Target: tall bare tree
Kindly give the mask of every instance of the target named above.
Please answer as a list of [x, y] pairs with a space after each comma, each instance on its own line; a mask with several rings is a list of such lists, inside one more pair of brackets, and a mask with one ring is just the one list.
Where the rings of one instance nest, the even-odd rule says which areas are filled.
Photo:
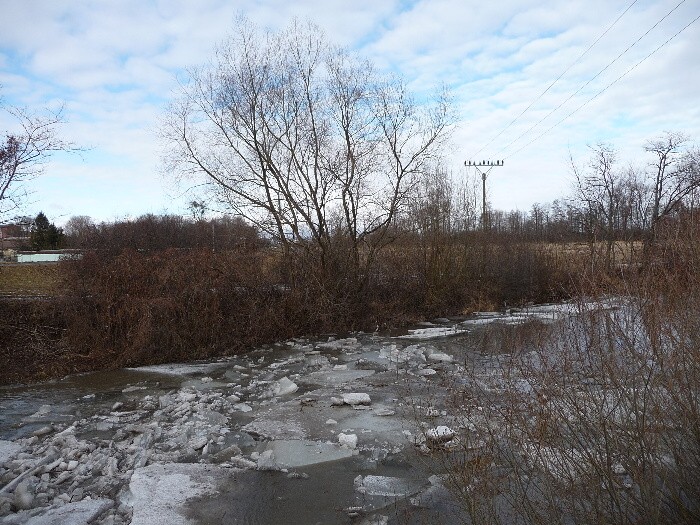
[[347, 250], [340, 258], [353, 262], [355, 269], [372, 261], [377, 251], [390, 240], [391, 227], [406, 205], [418, 181], [437, 156], [447, 134], [450, 115], [446, 98], [440, 95], [433, 104], [416, 104], [400, 80], [381, 78], [370, 63], [328, 43], [317, 26], [295, 22], [285, 32], [262, 34], [247, 22], [241, 21], [234, 36], [219, 47], [210, 66], [193, 70], [166, 117], [162, 129], [166, 144], [167, 167], [180, 174], [203, 177], [235, 214], [242, 215], [280, 243], [287, 251], [300, 248], [317, 252], [321, 268], [331, 271], [341, 245]]
[[3, 108], [17, 121], [16, 130], [3, 132], [4, 137], [0, 138], [0, 218], [11, 211], [18, 208], [27, 194], [25, 183], [42, 173], [45, 164], [54, 152], [72, 149], [71, 145], [58, 138], [57, 129], [62, 121], [60, 112], [47, 116], [36, 115], [26, 110], [15, 108]]
[[689, 140], [684, 134], [675, 132], [667, 132], [662, 136], [646, 143], [645, 150], [656, 157], [650, 165], [649, 177], [652, 190], [651, 225], [654, 229], [660, 220], [675, 211], [687, 196], [692, 194], [700, 185], [700, 155], [697, 150], [688, 146]]
[[616, 230], [616, 225], [623, 199], [622, 191], [624, 174], [615, 167], [616, 153], [612, 146], [602, 143], [590, 147], [592, 154], [587, 170], [582, 170], [572, 163], [572, 167], [576, 180], [578, 197], [585, 207], [588, 214], [589, 233], [591, 242], [591, 256], [595, 255], [597, 239], [605, 241], [605, 253], [604, 262], [606, 268], [610, 268], [614, 263], [614, 246]]

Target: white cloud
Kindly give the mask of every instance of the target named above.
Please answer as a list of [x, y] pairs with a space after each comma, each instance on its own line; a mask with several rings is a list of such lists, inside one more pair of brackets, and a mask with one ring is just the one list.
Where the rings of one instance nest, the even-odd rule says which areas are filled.
[[[8, 102], [38, 108], [64, 101], [69, 122], [61, 132], [70, 140], [93, 148], [82, 161], [66, 159], [51, 165], [52, 197], [41, 195], [71, 212], [109, 218], [140, 210], [157, 212], [171, 205], [168, 187], [158, 176], [159, 144], [154, 132], [160, 115], [185, 68], [207, 62], [216, 44], [234, 30], [236, 17], [242, 14], [271, 31], [286, 27], [293, 17], [314, 19], [332, 41], [356, 48], [385, 71], [401, 73], [422, 96], [443, 82], [452, 88], [460, 121], [448, 162], [459, 171], [464, 161], [497, 135], [579, 56], [630, 3], [626, 0], [539, 0], [505, 0], [491, 3], [451, 0], [369, 0], [347, 1], [219, 0], [122, 0], [57, 2], [50, 0], [8, 2], [3, 11], [3, 30], [0, 34], [0, 84]], [[611, 32], [535, 103], [527, 113], [478, 154], [485, 157], [514, 154], [492, 179], [491, 193], [495, 206], [529, 208], [533, 201], [549, 201], [567, 191], [567, 155], [585, 156], [587, 143], [613, 139], [629, 161], [639, 156], [642, 142], [667, 129], [677, 129], [700, 138], [700, 110], [697, 98], [700, 21], [548, 134], [530, 145], [526, 144], [576, 109], [700, 14], [697, 3], [687, 2], [564, 106], [508, 149], [501, 151], [571, 95], [676, 5], [676, 0], [639, 0]], [[0, 130], [11, 124], [0, 116]]]

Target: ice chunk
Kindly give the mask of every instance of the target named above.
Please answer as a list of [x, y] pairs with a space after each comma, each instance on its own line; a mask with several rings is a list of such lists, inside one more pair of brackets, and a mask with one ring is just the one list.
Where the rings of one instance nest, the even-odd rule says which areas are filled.
[[534, 392], [532, 385], [527, 379], [519, 379], [515, 381], [514, 386], [519, 393], [528, 395]]
[[455, 327], [446, 327], [424, 328], [412, 330], [409, 330], [407, 335], [399, 336], [401, 339], [424, 340], [452, 336], [468, 332], [465, 329], [454, 326]]
[[449, 427], [444, 425], [440, 425], [435, 428], [431, 429], [426, 432], [426, 438], [431, 441], [441, 443], [449, 441], [453, 438], [455, 434], [453, 430]]
[[317, 344], [317, 348], [329, 350], [351, 350], [357, 348], [361, 345], [356, 338], [348, 338], [336, 340], [330, 340], [324, 343]]
[[285, 376], [276, 382], [273, 388], [273, 394], [276, 396], [282, 396], [290, 394], [296, 392], [299, 388], [297, 384], [292, 381]]
[[234, 456], [229, 459], [229, 463], [233, 466], [238, 468], [247, 469], [253, 469], [257, 467], [257, 463], [246, 459], [242, 457], [238, 456]]
[[122, 393], [129, 393], [147, 389], [147, 387], [145, 386], [138, 386], [132, 385], [122, 389]]
[[24, 480], [17, 485], [14, 490], [14, 503], [17, 508], [24, 510], [32, 508], [34, 505], [34, 492], [29, 480]]
[[95, 519], [114, 505], [112, 500], [101, 498], [96, 499], [85, 499], [81, 501], [72, 503], [67, 503], [60, 506], [53, 506], [48, 508], [43, 514], [36, 515], [34, 511], [30, 511], [34, 516], [26, 515], [26, 521], [21, 522], [33, 525], [84, 525], [87, 523], [93, 523]]
[[252, 407], [245, 403], [238, 403], [234, 405], [235, 409], [240, 411], [243, 412], [248, 412], [252, 411]]
[[368, 475], [363, 477], [359, 475], [354, 481], [355, 487], [358, 492], [371, 496], [400, 497], [405, 497], [415, 494], [420, 491], [424, 483], [420, 481], [384, 476]]
[[46, 419], [49, 414], [51, 413], [52, 409], [51, 405], [41, 405], [37, 411], [31, 415], [24, 418], [23, 417], [23, 421], [27, 421], [38, 420]]
[[323, 370], [310, 373], [299, 379], [300, 382], [311, 384], [321, 384], [337, 386], [358, 379], [373, 375], [375, 372], [372, 370], [352, 370], [334, 369], [332, 370]]
[[404, 349], [399, 349], [395, 344], [380, 349], [379, 357], [395, 363], [404, 363], [412, 360], [424, 362], [425, 360], [425, 356], [422, 348], [417, 345], [413, 345], [409, 346]]
[[388, 516], [380, 515], [376, 515], [365, 518], [359, 525], [388, 525], [389, 521]]
[[433, 352], [428, 355], [427, 359], [430, 361], [437, 362], [452, 362], [453, 360], [452, 356], [449, 355], [445, 353], [439, 352]]
[[287, 468], [296, 468], [321, 463], [329, 462], [347, 458], [353, 455], [352, 450], [329, 443], [324, 443], [306, 440], [276, 440], [268, 443], [267, 450], [273, 453], [276, 466]]
[[190, 443], [191, 448], [195, 450], [199, 450], [204, 448], [207, 445], [208, 441], [207, 437], [204, 436], [193, 439]]
[[133, 507], [132, 525], [185, 525], [191, 522], [185, 516], [188, 501], [215, 494], [219, 485], [229, 476], [226, 470], [211, 465], [197, 464], [155, 464], [135, 469], [130, 481], [129, 490], [124, 499], [124, 503]]
[[279, 468], [276, 463], [275, 458], [275, 454], [273, 450], [268, 449], [258, 455], [257, 460], [257, 466], [258, 470], [278, 470]]
[[4, 440], [0, 440], [0, 465], [3, 465], [14, 457], [20, 452], [22, 447], [20, 445], [13, 442]]
[[358, 439], [356, 434], [349, 434], [339, 433], [338, 438], [339, 444], [343, 447], [349, 449], [356, 449]]
[[347, 393], [342, 395], [343, 403], [350, 405], [367, 405], [371, 404], [370, 396], [366, 393]]

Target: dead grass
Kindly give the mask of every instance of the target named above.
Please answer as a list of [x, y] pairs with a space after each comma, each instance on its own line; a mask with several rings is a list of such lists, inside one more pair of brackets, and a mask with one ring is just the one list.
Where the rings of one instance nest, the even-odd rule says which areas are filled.
[[[549, 253], [569, 263], [573, 263], [577, 261], [589, 260], [592, 252], [597, 253], [603, 253], [606, 248], [606, 243], [601, 241], [592, 243], [586, 242], [541, 243], [544, 249]], [[637, 261], [641, 255], [643, 250], [643, 241], [615, 241], [613, 248], [615, 259], [617, 264], [630, 264]]]
[[5, 296], [53, 296], [57, 294], [58, 285], [60, 277], [58, 264], [52, 263], [43, 264], [36, 263], [34, 264], [0, 264], [0, 295]]

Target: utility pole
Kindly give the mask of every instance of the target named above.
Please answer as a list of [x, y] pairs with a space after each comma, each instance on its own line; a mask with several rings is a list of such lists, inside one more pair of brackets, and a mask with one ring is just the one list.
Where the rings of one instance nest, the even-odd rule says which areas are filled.
[[486, 200], [486, 180], [487, 176], [494, 167], [499, 167], [504, 165], [504, 160], [498, 160], [494, 161], [488, 160], [483, 160], [480, 162], [474, 162], [470, 160], [464, 162], [465, 167], [474, 167], [477, 172], [481, 175], [482, 179], [482, 228], [485, 232], [488, 227], [487, 205]]

